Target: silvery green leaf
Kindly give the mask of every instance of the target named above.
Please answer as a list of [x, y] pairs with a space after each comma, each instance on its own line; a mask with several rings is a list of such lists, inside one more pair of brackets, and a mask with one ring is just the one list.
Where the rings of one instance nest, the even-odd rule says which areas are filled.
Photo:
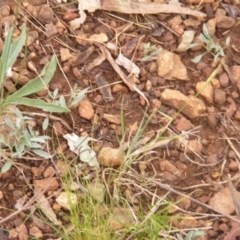
[[37, 149], [41, 149], [42, 146], [40, 144], [36, 143], [31, 142], [33, 143], [31, 143], [31, 148]]
[[65, 99], [63, 95], [62, 94], [59, 98], [59, 102], [61, 107], [63, 107], [67, 109], [67, 107]]
[[204, 54], [202, 54], [195, 57], [195, 58], [191, 60], [192, 62], [196, 63], [200, 62], [200, 61], [202, 58]]
[[140, 61], [144, 61], [142, 62], [147, 61], [151, 58], [151, 57], [152, 56], [145, 56], [141, 58]]
[[11, 120], [10, 120], [7, 118], [4, 119], [7, 126], [13, 130], [15, 130], [15, 127]]
[[227, 47], [228, 46], [230, 45], [231, 37], [229, 35], [226, 39], [226, 43], [225, 41]]
[[53, 93], [53, 98], [55, 99], [57, 97], [58, 93], [58, 88], [56, 88]]
[[71, 108], [73, 106], [83, 99], [85, 95], [88, 90], [88, 88], [82, 90], [76, 95], [78, 96], [74, 97], [75, 98], [71, 101], [70, 106]]
[[11, 161], [7, 161], [7, 163], [6, 161], [1, 169], [1, 173], [4, 173], [10, 170], [13, 164], [13, 162]]
[[211, 39], [211, 35], [210, 37], [208, 30], [205, 23], [204, 25], [203, 23], [203, 33], [207, 39]]
[[51, 155], [48, 153], [42, 150], [36, 149], [30, 151], [34, 153], [37, 155], [46, 159], [51, 158]]
[[42, 127], [43, 131], [46, 131], [48, 127], [49, 123], [49, 118], [45, 118], [42, 123]]
[[39, 136], [37, 137], [34, 138], [34, 137], [29, 140], [32, 142], [45, 143], [46, 143], [46, 139], [51, 139], [44, 136]]

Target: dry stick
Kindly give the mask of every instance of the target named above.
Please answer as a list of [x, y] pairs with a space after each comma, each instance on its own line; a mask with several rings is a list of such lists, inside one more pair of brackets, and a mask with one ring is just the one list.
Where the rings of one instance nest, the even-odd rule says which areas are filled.
[[238, 158], [237, 161], [239, 171], [240, 173], [240, 164], [239, 159], [240, 161], [240, 155], [238, 151], [236, 149], [231, 141], [225, 133], [223, 133], [224, 136], [227, 142], [231, 148], [236, 154]]
[[[16, 211], [5, 218], [1, 220], [0, 219], [0, 224], [2, 224], [9, 220], [21, 212], [29, 209], [32, 208], [32, 205], [37, 197], [39, 196], [37, 195], [44, 194], [42, 193], [46, 192], [50, 182], [47, 184], [46, 184], [45, 188], [40, 191], [39, 191], [35, 194], [34, 195], [24, 206]], [[50, 179], [54, 174], [53, 174], [48, 178]]]
[[210, 206], [195, 199], [189, 196], [174, 189], [168, 185], [167, 184], [163, 184], [159, 182], [152, 180], [150, 180], [160, 187], [164, 189], [172, 192], [179, 195], [192, 201], [193, 202], [194, 202], [210, 210], [218, 213], [236, 222], [240, 223], [240, 219], [238, 219], [228, 214], [223, 213], [218, 210], [215, 209]]
[[235, 206], [235, 210], [237, 215], [237, 218], [240, 219], [240, 199], [237, 191], [234, 186], [232, 182], [229, 173], [228, 175], [228, 184], [231, 194], [234, 206]]

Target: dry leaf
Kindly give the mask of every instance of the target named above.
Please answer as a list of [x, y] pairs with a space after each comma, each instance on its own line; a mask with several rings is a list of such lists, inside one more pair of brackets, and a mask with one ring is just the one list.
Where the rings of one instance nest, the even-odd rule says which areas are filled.
[[56, 215], [52, 209], [48, 201], [42, 192], [40, 187], [36, 186], [34, 187], [35, 193], [35, 198], [37, 203], [41, 210], [45, 215], [52, 223], [56, 225], [60, 225], [62, 223], [58, 221]]
[[118, 12], [129, 14], [148, 14], [167, 13], [171, 13], [184, 14], [191, 15], [197, 17], [204, 17], [207, 15], [196, 10], [192, 10], [189, 8], [179, 6], [174, 0], [174, 4], [149, 3], [133, 1], [124, 0], [118, 1], [120, 0], [89, 0], [87, 1], [83, 0], [79, 0], [79, 5], [78, 5], [80, 17], [70, 22], [70, 25], [74, 30], [80, 27], [81, 24], [85, 22], [86, 16], [84, 10], [87, 10], [89, 12], [93, 12], [98, 9], [109, 11], [113, 11]]
[[110, 53], [106, 48], [106, 47], [101, 45], [97, 43], [95, 43], [101, 50], [112, 66], [115, 71], [116, 71], [123, 81], [132, 91], [134, 90], [145, 99], [148, 105], [149, 105], [149, 102], [145, 96], [129, 78], [124, 74], [120, 68], [116, 63], [112, 57]]

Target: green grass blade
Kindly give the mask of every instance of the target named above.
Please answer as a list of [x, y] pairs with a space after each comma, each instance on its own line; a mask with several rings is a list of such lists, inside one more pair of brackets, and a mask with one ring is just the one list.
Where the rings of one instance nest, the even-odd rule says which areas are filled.
[[8, 100], [5, 104], [5, 101], [2, 106], [3, 107], [5, 107], [12, 104], [23, 105], [27, 106], [41, 109], [44, 111], [49, 112], [62, 113], [66, 112], [70, 112], [70, 110], [68, 108], [62, 107], [58, 105], [50, 103], [48, 103], [40, 99], [33, 99], [21, 97], [20, 98], [16, 98]]
[[21, 33], [18, 39], [13, 42], [10, 46], [10, 50], [7, 62], [7, 69], [11, 67], [13, 65], [22, 49], [23, 45], [24, 46], [26, 39], [26, 26], [24, 23], [21, 28]]
[[9, 31], [5, 40], [5, 41], [4, 45], [3, 50], [0, 61], [0, 84], [1, 88], [3, 86], [3, 82], [5, 78], [5, 75], [8, 69], [7, 66], [7, 60], [9, 56], [10, 49], [12, 36], [13, 32], [13, 28], [12, 26], [9, 30]]
[[16, 92], [8, 97], [7, 98], [5, 102], [11, 101], [15, 99], [16, 100], [20, 97], [28, 96], [29, 95], [37, 92], [41, 90], [49, 83], [53, 76], [55, 72], [57, 64], [56, 57], [53, 55], [49, 63], [45, 66], [40, 75], [43, 77], [39, 77], [39, 76], [34, 79], [30, 81], [26, 84], [20, 89]]

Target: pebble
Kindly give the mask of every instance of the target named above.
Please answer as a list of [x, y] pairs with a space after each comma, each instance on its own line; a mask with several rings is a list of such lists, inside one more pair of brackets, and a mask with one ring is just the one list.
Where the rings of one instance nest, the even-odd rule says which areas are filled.
[[134, 224], [134, 220], [132, 212], [133, 211], [127, 208], [120, 207], [116, 207], [113, 209], [113, 213], [111, 214], [110, 215], [108, 219], [108, 223], [111, 231], [115, 231], [123, 228], [127, 226], [129, 227]]
[[220, 88], [220, 83], [218, 79], [214, 78], [215, 79], [212, 79], [211, 83], [214, 89], [216, 89]]
[[161, 109], [161, 105], [162, 105], [160, 100], [156, 99], [152, 99], [151, 102], [151, 107], [154, 109], [160, 110]]
[[80, 117], [88, 120], [92, 119], [92, 118], [94, 115], [94, 110], [90, 102], [86, 99], [82, 99], [79, 104], [78, 109], [78, 113]]
[[226, 101], [226, 94], [223, 90], [217, 89], [215, 89], [214, 92], [214, 102], [220, 105], [223, 105]]
[[52, 178], [47, 178], [38, 180], [34, 180], [34, 184], [35, 184], [44, 190], [50, 191], [54, 191], [58, 189], [59, 185], [59, 184], [56, 178], [54, 177], [50, 177]]
[[112, 148], [108, 147], [103, 147], [100, 151], [98, 157], [98, 161], [101, 165], [109, 167], [117, 166], [121, 165], [124, 159], [123, 160], [123, 155], [121, 149]]
[[183, 198], [182, 196], [177, 196], [176, 201], [177, 201], [177, 205], [182, 209], [187, 210], [191, 207], [191, 200], [187, 198]]
[[54, 14], [51, 8], [47, 5], [42, 5], [40, 8], [40, 9], [37, 16], [38, 19], [41, 23], [46, 24], [52, 23], [53, 21]]
[[181, 59], [179, 55], [173, 53], [166, 50], [162, 50], [160, 54], [157, 55], [157, 63], [158, 67], [157, 70], [158, 76], [164, 78], [168, 80], [172, 80], [179, 79], [177, 80], [189, 81], [189, 79], [187, 75], [187, 70], [185, 66], [181, 61]]
[[221, 74], [220, 73], [219, 79], [220, 85], [225, 88], [226, 87], [230, 86], [229, 85], [229, 78], [227, 73], [225, 72]]
[[96, 42], [100, 43], [104, 43], [108, 42], [108, 36], [104, 33], [98, 33], [100, 34], [95, 34], [91, 35], [88, 39], [89, 39], [89, 43], [93, 43]]
[[239, 168], [238, 167], [238, 163], [235, 161], [231, 160], [228, 166], [229, 170], [233, 171], [237, 171]]
[[187, 131], [193, 128], [194, 127], [192, 123], [190, 123], [192, 122], [183, 117], [182, 117], [178, 120], [177, 121], [175, 127], [177, 130], [177, 131], [181, 133], [183, 131]]
[[199, 155], [201, 154], [202, 148], [202, 143], [199, 141], [195, 139], [193, 140], [188, 140], [188, 142], [186, 150], [187, 153], [197, 153]]
[[52, 166], [48, 166], [44, 171], [43, 173], [43, 177], [45, 178], [49, 177], [53, 174], [55, 174], [55, 171], [53, 167]]
[[159, 164], [161, 171], [166, 171], [174, 175], [175, 176], [180, 176], [182, 172], [183, 171], [181, 171], [177, 168], [176, 167], [176, 166], [169, 161], [167, 160], [163, 160], [159, 162], [161, 163]]
[[28, 32], [27, 39], [27, 46], [33, 45], [32, 44], [36, 39], [38, 39], [39, 36], [37, 31], [33, 30], [35, 31], [32, 31]]
[[121, 118], [119, 114], [115, 115], [109, 114], [104, 114], [103, 117], [103, 119], [109, 122], [114, 123], [118, 125], [122, 124], [121, 123]]
[[218, 28], [220, 28], [229, 29], [233, 27], [236, 21], [233, 18], [225, 16], [219, 16], [215, 18], [216, 20], [216, 24]]
[[191, 118], [195, 118], [200, 117], [200, 115], [206, 112], [206, 108], [204, 102], [200, 99], [199, 99], [194, 96], [186, 96], [179, 91], [177, 90], [166, 89], [162, 92], [161, 97], [161, 102], [170, 106], [178, 110], [179, 110], [184, 106], [186, 107], [181, 111], [189, 117]]
[[195, 88], [198, 93], [199, 91], [199, 95], [203, 97], [207, 102], [211, 104], [213, 101], [213, 88], [211, 84], [206, 82], [202, 82], [204, 81], [200, 82], [197, 82]]
[[29, 235], [35, 237], [33, 238], [39, 239], [43, 237], [43, 234], [41, 230], [36, 227], [31, 227], [29, 230]]
[[[218, 192], [210, 199], [209, 204], [213, 209], [221, 213], [222, 214], [231, 214], [235, 211], [235, 207], [233, 202], [231, 193], [229, 188], [227, 187], [228, 188], [224, 188]], [[240, 194], [238, 191], [237, 193], [240, 198]]]
[[56, 197], [56, 202], [63, 208], [67, 210], [71, 210], [73, 207], [77, 205], [78, 199], [76, 194], [69, 192], [61, 192], [57, 198]]
[[233, 65], [235, 66], [231, 66], [230, 70], [231, 70], [232, 77], [236, 84], [237, 89], [240, 91], [240, 66], [238, 65]]
[[56, 26], [52, 23], [47, 24], [45, 25], [46, 29], [45, 31], [47, 38], [51, 38], [58, 34], [58, 30]]
[[128, 90], [124, 85], [120, 84], [115, 84], [112, 89], [112, 93], [120, 92], [127, 93], [128, 93]]
[[176, 50], [178, 52], [184, 52], [188, 50], [189, 46], [192, 42], [194, 38], [195, 32], [192, 30], [186, 30], [188, 31], [184, 31], [183, 36], [182, 34], [180, 42]]
[[210, 36], [214, 36], [215, 35], [216, 27], [216, 19], [210, 19], [206, 24], [207, 29]]
[[[61, 61], [63, 61], [63, 62], [67, 60], [72, 57], [72, 54], [71, 54], [69, 49], [67, 48], [62, 48], [64, 47], [60, 48], [60, 53]], [[73, 74], [74, 72], [76, 70], [73, 70]], [[73, 69], [77, 69], [77, 70], [79, 69], [75, 68]], [[76, 78], [75, 74], [74, 75]]]

